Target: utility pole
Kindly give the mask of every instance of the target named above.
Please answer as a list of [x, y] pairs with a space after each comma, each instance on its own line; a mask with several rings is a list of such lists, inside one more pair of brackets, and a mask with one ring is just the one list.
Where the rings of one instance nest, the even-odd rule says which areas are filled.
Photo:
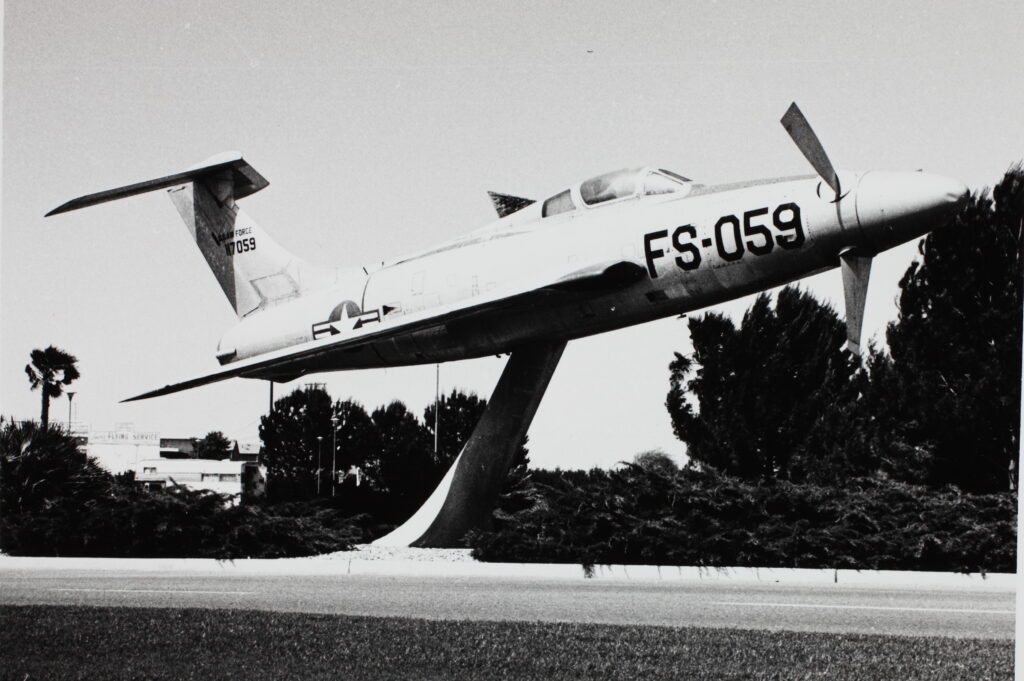
[[321, 485], [321, 456], [323, 436], [317, 436], [318, 444], [318, 452], [316, 476], [316, 493], [319, 498]]
[[436, 459], [438, 451], [439, 416], [439, 362], [436, 366], [435, 395], [435, 407], [434, 442], [434, 454]]
[[332, 428], [332, 435], [333, 439], [332, 446], [332, 485], [331, 494], [332, 498], [335, 497], [336, 491], [336, 465], [337, 443], [337, 428], [338, 418], [336, 413], [331, 416]]
[[[1021, 490], [1020, 477], [1018, 467], [1016, 488], [1017, 506], [1017, 571], [1019, 575], [1024, 568], [1024, 514], [1024, 495]], [[1020, 671], [1024, 658], [1024, 618], [1017, 617], [1015, 627], [1015, 658], [1016, 668]], [[1024, 456], [1024, 440], [1018, 439], [1018, 460]], [[1024, 429], [1024, 410], [1021, 410], [1020, 428]], [[1017, 606], [1019, 611], [1022, 602], [1019, 588]], [[1019, 229], [1024, 230], [1024, 220], [1022, 220]], [[1024, 356], [1024, 347], [1022, 347], [1022, 356]], [[1024, 373], [1022, 373], [1022, 380], [1024, 380]], [[1024, 364], [1021, 371], [1024, 372]]]
[[67, 391], [68, 400], [69, 404], [68, 409], [68, 433], [70, 436], [72, 428], [71, 426], [72, 418], [72, 401], [76, 391]]

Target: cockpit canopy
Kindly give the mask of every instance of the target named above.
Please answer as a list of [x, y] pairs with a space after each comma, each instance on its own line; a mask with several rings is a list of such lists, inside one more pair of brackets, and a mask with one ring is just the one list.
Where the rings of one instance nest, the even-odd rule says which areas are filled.
[[638, 176], [641, 169], [623, 169], [603, 174], [584, 181], [580, 186], [580, 195], [585, 205], [594, 205], [618, 199], [631, 197], [636, 194]]
[[[651, 196], [671, 194], [684, 195], [689, 192], [691, 180], [665, 169], [631, 168], [610, 172], [588, 179], [579, 185], [578, 197], [588, 208], [609, 202], [639, 196]], [[576, 206], [571, 190], [566, 190], [551, 197], [544, 202], [541, 216], [546, 217], [574, 210]]]

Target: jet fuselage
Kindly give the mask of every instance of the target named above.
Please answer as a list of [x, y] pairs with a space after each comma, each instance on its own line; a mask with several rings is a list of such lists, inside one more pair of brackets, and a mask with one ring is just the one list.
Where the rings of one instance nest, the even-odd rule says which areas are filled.
[[[364, 277], [360, 287], [334, 288], [262, 312], [229, 330], [221, 344], [236, 350], [232, 359], [242, 359], [335, 333], [346, 333], [349, 328], [400, 322], [402, 316], [474, 303], [474, 299], [517, 281], [522, 292], [540, 288], [536, 298], [466, 322], [449, 322], [376, 341], [316, 359], [306, 370], [336, 370], [432, 363], [506, 353], [530, 341], [569, 340], [700, 309], [839, 266], [839, 253], [850, 250], [868, 256], [922, 235], [944, 218], [966, 190], [959, 182], [928, 174], [875, 171], [839, 174], [848, 190], [838, 202], [817, 176], [773, 179], [720, 186], [681, 184], [677, 191], [646, 196], [640, 187], [632, 195], [589, 206], [580, 198], [580, 184], [569, 190], [575, 208], [544, 217], [541, 201], [434, 249], [388, 263]], [[629, 285], [544, 289], [545, 282], [556, 282], [570, 272], [617, 263], [634, 263], [643, 274]]]

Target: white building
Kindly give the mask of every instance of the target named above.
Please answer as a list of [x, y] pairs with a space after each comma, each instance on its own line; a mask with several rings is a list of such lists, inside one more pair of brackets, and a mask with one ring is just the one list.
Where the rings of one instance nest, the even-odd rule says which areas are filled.
[[165, 439], [163, 448], [158, 432], [136, 431], [132, 423], [119, 423], [111, 430], [95, 430], [82, 423], [72, 423], [71, 432], [82, 442], [87, 454], [112, 475], [133, 471], [137, 482], [149, 488], [170, 486], [177, 484], [193, 489], [208, 490], [234, 497], [236, 504], [243, 493], [253, 497], [264, 496], [266, 489], [266, 467], [256, 462], [259, 452], [259, 445], [250, 443], [243, 452], [237, 443], [232, 454], [235, 460], [219, 460], [188, 458], [164, 458], [192, 454], [192, 439]]
[[86, 452], [89, 456], [95, 458], [98, 464], [114, 475], [125, 472], [141, 461], [160, 457], [160, 440], [158, 432], [137, 432], [132, 423], [118, 423], [113, 430], [88, 430]]
[[135, 473], [135, 481], [148, 487], [163, 487], [179, 484], [190, 489], [207, 490], [223, 494], [236, 495], [235, 502], [243, 492], [256, 496], [262, 496], [266, 486], [266, 467], [252, 462], [224, 460], [151, 458], [133, 463], [131, 468]]

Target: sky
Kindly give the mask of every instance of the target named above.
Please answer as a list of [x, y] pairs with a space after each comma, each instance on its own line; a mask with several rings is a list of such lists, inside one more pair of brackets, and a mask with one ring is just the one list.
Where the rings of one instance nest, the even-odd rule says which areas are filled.
[[[120, 405], [120, 399], [217, 369], [216, 341], [237, 320], [166, 196], [154, 193], [45, 219], [44, 213], [75, 196], [176, 172], [221, 151], [240, 150], [271, 186], [243, 201], [243, 209], [287, 249], [318, 265], [363, 265], [414, 252], [493, 220], [487, 189], [541, 199], [596, 173], [640, 164], [665, 167], [707, 184], [811, 172], [778, 121], [791, 101], [798, 101], [839, 169], [924, 170], [958, 178], [974, 189], [993, 185], [1011, 164], [1024, 158], [1024, 90], [1016, 80], [1024, 59], [1024, 4], [825, 2], [444, 2], [59, 2], [8, 0], [4, 5], [2, 219], [0, 234], [0, 415], [38, 418], [39, 394], [30, 391], [24, 370], [31, 349], [53, 344], [77, 355], [82, 378], [75, 383], [75, 419], [101, 429], [125, 422], [166, 437], [201, 436], [213, 429], [252, 442], [269, 401], [266, 382], [238, 379], [153, 400]], [[530, 431], [531, 460], [539, 467], [606, 467], [657, 448], [683, 460], [664, 405], [673, 352], [691, 352], [685, 319], [671, 318], [569, 343]], [[354, 398], [370, 409], [399, 398], [418, 414], [434, 397], [435, 367], [316, 374], [275, 388], [278, 397], [307, 382], [324, 382], [335, 399]], [[896, 317], [897, 282], [917, 252], [913, 243], [876, 258], [865, 321], [866, 336], [882, 342], [886, 323]], [[491, 358], [441, 365], [440, 385], [489, 395], [506, 360]], [[836, 270], [804, 281], [804, 285], [842, 311], [840, 276]], [[748, 297], [717, 308], [737, 316], [752, 302]], [[68, 417], [63, 399], [51, 408], [55, 419]]]

